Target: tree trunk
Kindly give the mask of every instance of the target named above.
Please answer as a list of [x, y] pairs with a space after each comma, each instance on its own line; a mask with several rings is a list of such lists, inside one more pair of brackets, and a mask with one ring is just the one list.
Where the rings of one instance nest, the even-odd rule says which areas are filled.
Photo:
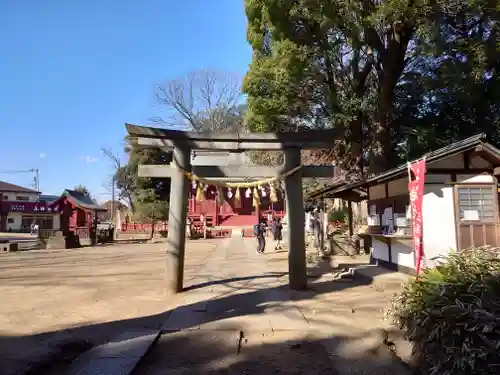
[[406, 23], [400, 22], [395, 22], [386, 32], [387, 48], [379, 43], [379, 47], [380, 60], [377, 68], [379, 83], [379, 100], [377, 108], [376, 118], [374, 126], [372, 130], [373, 140], [370, 157], [370, 173], [378, 174], [392, 167], [392, 155], [393, 147], [391, 137], [391, 127], [393, 108], [393, 102], [396, 86], [404, 70], [406, 64], [405, 60], [408, 44], [413, 34], [413, 23], [410, 21]]
[[394, 93], [386, 84], [390, 82], [385, 82], [385, 87], [381, 87], [379, 95], [379, 100], [376, 117], [376, 121], [373, 128], [373, 141], [371, 149], [370, 162], [370, 173], [377, 174], [383, 172], [391, 167], [391, 161], [392, 147], [390, 125], [392, 110], [392, 104]]
[[154, 217], [153, 217], [151, 221], [151, 228], [150, 239], [151, 241], [154, 237], [155, 229], [155, 221], [156, 221]]

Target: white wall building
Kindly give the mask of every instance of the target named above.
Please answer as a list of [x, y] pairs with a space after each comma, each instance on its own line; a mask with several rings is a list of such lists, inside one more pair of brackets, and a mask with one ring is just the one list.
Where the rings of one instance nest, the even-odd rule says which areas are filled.
[[[485, 135], [479, 135], [424, 155], [426, 160], [425, 184], [422, 211], [423, 228], [422, 233], [423, 250], [422, 267], [431, 267], [452, 251], [487, 245], [500, 246], [500, 227], [498, 197], [498, 185], [496, 175], [500, 173], [500, 151], [491, 145], [482, 141]], [[347, 190], [364, 189], [368, 194], [368, 233], [361, 235], [371, 240], [371, 252], [372, 260], [382, 266], [412, 273], [415, 268], [415, 253], [413, 248], [411, 216], [409, 208], [408, 177], [407, 164], [357, 183], [353, 183], [341, 189], [344, 194]]]

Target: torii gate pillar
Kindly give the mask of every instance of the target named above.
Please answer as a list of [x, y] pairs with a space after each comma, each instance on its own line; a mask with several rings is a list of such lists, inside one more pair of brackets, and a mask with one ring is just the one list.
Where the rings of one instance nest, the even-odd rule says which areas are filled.
[[184, 263], [185, 256], [186, 228], [187, 213], [189, 184], [188, 178], [185, 176], [184, 171], [191, 171], [191, 150], [187, 147], [175, 147], [173, 153], [173, 163], [180, 167], [173, 169], [171, 175], [171, 183], [168, 228], [167, 247], [166, 272], [165, 277], [167, 293], [180, 293], [183, 289]]
[[[287, 235], [288, 239], [289, 251], [288, 255], [289, 285], [294, 290], [303, 290], [307, 288], [307, 270], [305, 248], [305, 216], [303, 206], [302, 177], [302, 172], [300, 169], [286, 178], [285, 181], [285, 198], [287, 206], [288, 230]], [[284, 162], [286, 170], [291, 170], [301, 165], [301, 152], [300, 148], [285, 148]]]

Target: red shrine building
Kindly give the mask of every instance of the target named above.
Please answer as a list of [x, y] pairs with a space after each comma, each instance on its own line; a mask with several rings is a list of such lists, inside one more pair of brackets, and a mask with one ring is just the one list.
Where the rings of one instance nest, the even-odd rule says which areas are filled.
[[[259, 196], [259, 205], [254, 206], [253, 189], [241, 188], [239, 193], [240, 199], [235, 201], [236, 188], [220, 188], [218, 193], [223, 194], [223, 199], [217, 199], [217, 186], [205, 184], [203, 188], [204, 199], [200, 202], [196, 198], [198, 187], [197, 183], [193, 182], [190, 187], [188, 210], [188, 218], [196, 223], [203, 214], [208, 226], [248, 227], [268, 218], [271, 214], [275, 217], [283, 217], [285, 213], [284, 208], [284, 198], [280, 189], [275, 189], [277, 201], [273, 203], [270, 197], [271, 187], [266, 184], [257, 189]], [[239, 165], [252, 164], [248, 157], [245, 153], [193, 151], [191, 158], [191, 163], [196, 166], [211, 165]], [[231, 182], [245, 181], [241, 179], [231, 179]], [[220, 179], [212, 178], [214, 182]]]

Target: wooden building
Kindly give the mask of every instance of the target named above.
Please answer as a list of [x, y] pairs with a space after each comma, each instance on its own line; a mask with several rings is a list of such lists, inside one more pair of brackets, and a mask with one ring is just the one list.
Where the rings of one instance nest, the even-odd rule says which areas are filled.
[[86, 245], [95, 244], [97, 239], [96, 233], [97, 217], [98, 213], [107, 210], [98, 205], [91, 197], [80, 192], [72, 190], [65, 190], [59, 198], [50, 204], [53, 211], [60, 213], [60, 228], [55, 231], [59, 231], [65, 239], [65, 247], [68, 248], [78, 247], [82, 245]]
[[[432, 267], [450, 252], [485, 245], [500, 246], [500, 229], [497, 176], [500, 172], [500, 150], [485, 142], [485, 135], [481, 134], [424, 155], [426, 162], [426, 170], [422, 209], [422, 236], [423, 250], [422, 267]], [[373, 262], [389, 268], [409, 272], [414, 272], [416, 261], [413, 249], [411, 217], [408, 187], [409, 178], [406, 164], [359, 182], [338, 184], [327, 193], [331, 196], [352, 200], [367, 200], [368, 206], [367, 231], [359, 235], [371, 239], [371, 255]]]

